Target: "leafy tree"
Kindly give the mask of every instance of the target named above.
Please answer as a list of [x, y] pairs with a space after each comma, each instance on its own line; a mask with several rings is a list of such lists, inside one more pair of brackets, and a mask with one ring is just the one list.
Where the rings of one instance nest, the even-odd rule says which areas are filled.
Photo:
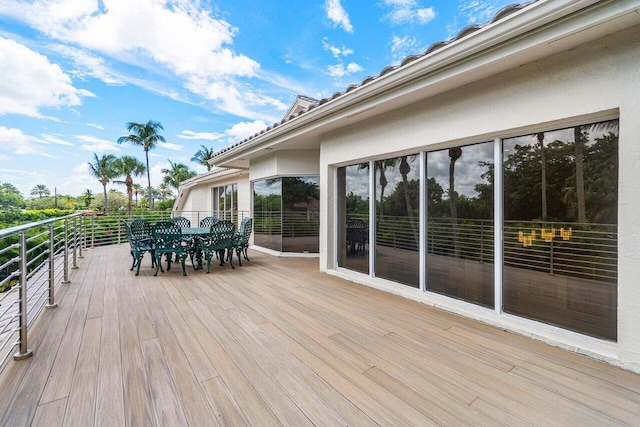
[[57, 209], [56, 206], [56, 201], [54, 197], [47, 196], [45, 197], [32, 199], [27, 201], [26, 204], [27, 209], [36, 210], [45, 210], [56, 209], [69, 210], [74, 211], [77, 207], [77, 202], [74, 196], [64, 195], [66, 196], [58, 196], [57, 201]]
[[110, 180], [118, 175], [118, 174], [114, 168], [114, 163], [117, 158], [113, 155], [103, 155], [100, 159], [94, 152], [94, 163], [88, 163], [91, 175], [98, 179], [103, 186], [104, 201], [103, 205], [106, 213], [108, 213], [108, 206], [106, 186]]
[[143, 147], [146, 159], [146, 169], [148, 181], [148, 196], [150, 203], [150, 209], [153, 210], [153, 202], [152, 189], [150, 177], [149, 158], [148, 152], [157, 146], [158, 142], [165, 142], [165, 138], [157, 132], [164, 129], [160, 122], [152, 121], [151, 120], [144, 124], [132, 122], [127, 123], [127, 130], [132, 133], [128, 135], [120, 137], [117, 141], [120, 144], [126, 142]]
[[117, 180], [113, 181], [116, 183], [125, 185], [127, 190], [128, 200], [127, 209], [129, 217], [131, 216], [132, 212], [133, 188], [133, 180], [132, 175], [137, 176], [142, 176], [146, 170], [145, 165], [136, 158], [131, 156], [123, 156], [114, 161], [114, 168], [118, 176], [125, 176], [125, 181]]
[[82, 199], [83, 199], [86, 208], [88, 208], [93, 200], [94, 198], [94, 196], [91, 190], [90, 189], [86, 189], [82, 196], [79, 197]]
[[95, 210], [104, 210], [105, 212], [109, 212], [126, 211], [127, 203], [127, 196], [123, 193], [114, 189], [108, 191], [107, 207], [105, 208], [104, 202], [105, 200], [101, 198], [97, 198], [91, 203], [91, 208]]
[[171, 186], [177, 191], [179, 191], [179, 186], [181, 182], [193, 177], [197, 175], [196, 171], [191, 170], [185, 165], [181, 163], [174, 163], [169, 159], [170, 168], [165, 168], [160, 171], [164, 174], [163, 182]]
[[205, 146], [201, 144], [201, 149], [197, 151], [191, 159], [191, 161], [204, 165], [208, 171], [211, 170], [211, 166], [208, 162], [212, 157], [214, 153], [212, 149]]
[[38, 196], [40, 199], [44, 196], [49, 196], [51, 193], [49, 189], [43, 184], [38, 184], [32, 189], [30, 194], [33, 196]]
[[0, 184], [0, 209], [16, 209], [21, 207], [24, 203], [24, 199], [22, 195], [18, 189], [12, 184], [7, 182], [5, 182]]

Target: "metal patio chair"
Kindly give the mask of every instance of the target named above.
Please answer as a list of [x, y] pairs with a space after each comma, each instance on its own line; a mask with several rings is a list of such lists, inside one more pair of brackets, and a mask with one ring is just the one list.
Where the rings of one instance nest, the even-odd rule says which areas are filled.
[[154, 276], [157, 276], [158, 270], [164, 272], [161, 265], [161, 256], [166, 253], [167, 271], [171, 269], [171, 258], [172, 254], [176, 254], [176, 259], [181, 262], [183, 276], [186, 276], [185, 260], [188, 254], [189, 247], [184, 241], [180, 227], [174, 222], [158, 222], [152, 229], [154, 248], [156, 260], [156, 271]]

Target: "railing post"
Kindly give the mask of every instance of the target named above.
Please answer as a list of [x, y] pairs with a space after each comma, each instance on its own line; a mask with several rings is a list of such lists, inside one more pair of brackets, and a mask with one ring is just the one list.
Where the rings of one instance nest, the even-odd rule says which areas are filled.
[[95, 240], [95, 214], [92, 214], [91, 219], [91, 246], [92, 250], [94, 248]]
[[82, 216], [79, 222], [79, 226], [80, 230], [79, 237], [80, 242], [79, 247], [79, 253], [78, 257], [82, 259], [83, 257], [83, 247], [86, 241], [85, 236], [85, 218], [86, 217]]
[[77, 239], [76, 226], [77, 222], [76, 221], [76, 217], [74, 217], [73, 220], [72, 243], [73, 242], [72, 263], [72, 269], [76, 269], [78, 268], [77, 263]]
[[68, 219], [64, 219], [64, 236], [63, 240], [64, 248], [64, 256], [63, 260], [64, 274], [63, 281], [62, 283], [66, 284], [70, 283], [69, 278], [68, 264], [69, 264], [68, 241]]
[[55, 303], [55, 297], [54, 293], [55, 283], [55, 251], [54, 226], [54, 222], [49, 225], [49, 287], [48, 291], [49, 293], [48, 300], [48, 304], [44, 307], [49, 308], [53, 308], [57, 307], [57, 303]]
[[117, 240], [118, 244], [121, 244], [121, 227], [120, 214], [118, 213], [116, 217], [116, 221], [117, 233], [118, 239]]
[[19, 299], [19, 351], [13, 355], [14, 360], [22, 360], [32, 356], [34, 351], [28, 349], [27, 334], [27, 322], [28, 324], [27, 314], [27, 256], [25, 231], [22, 231], [19, 238], [20, 244], [20, 276]]

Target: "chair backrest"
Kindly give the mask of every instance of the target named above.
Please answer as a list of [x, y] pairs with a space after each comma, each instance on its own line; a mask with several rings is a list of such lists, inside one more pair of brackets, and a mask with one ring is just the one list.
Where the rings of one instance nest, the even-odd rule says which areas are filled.
[[125, 221], [123, 221], [123, 223], [125, 230], [126, 238], [132, 248], [134, 245], [134, 240], [131, 232], [131, 228], [130, 224]]
[[152, 228], [150, 224], [144, 219], [135, 219], [130, 223], [130, 228], [133, 239], [137, 240], [142, 239], [150, 239], [152, 236]]
[[189, 219], [179, 216], [181, 217], [175, 217], [171, 219], [171, 223], [172, 222], [178, 225], [178, 227], [182, 228], [187, 227], [191, 227], [191, 222]]
[[235, 224], [228, 220], [220, 220], [211, 227], [211, 235], [215, 245], [221, 247], [232, 247], [235, 234]]
[[248, 245], [249, 240], [252, 230], [252, 218], [244, 217], [242, 221], [237, 234], [238, 239], [238, 243], [244, 246]]
[[210, 216], [203, 218], [200, 222], [200, 227], [210, 227], [214, 225], [216, 223], [220, 221], [220, 219], [214, 216]]
[[155, 224], [152, 229], [153, 240], [156, 253], [171, 251], [176, 251], [182, 247], [182, 235], [181, 228], [173, 221], [166, 222], [162, 221]]

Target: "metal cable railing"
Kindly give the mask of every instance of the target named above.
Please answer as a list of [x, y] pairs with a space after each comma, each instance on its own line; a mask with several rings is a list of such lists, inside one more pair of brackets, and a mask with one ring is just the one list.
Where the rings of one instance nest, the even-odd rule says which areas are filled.
[[84, 223], [86, 219], [79, 214], [41, 221], [0, 230], [0, 286], [9, 288], [0, 298], [0, 366], [4, 366], [11, 355], [17, 360], [27, 358], [33, 354], [28, 345], [28, 329], [44, 307], [56, 307], [55, 298], [55, 288], [61, 283], [68, 282], [68, 271], [70, 263], [75, 268], [84, 243]]

